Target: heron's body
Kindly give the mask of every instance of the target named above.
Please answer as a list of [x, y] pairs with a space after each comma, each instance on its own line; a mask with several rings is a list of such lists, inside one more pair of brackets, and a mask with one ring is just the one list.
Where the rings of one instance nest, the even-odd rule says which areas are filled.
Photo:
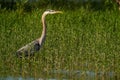
[[42, 22], [43, 28], [42, 32], [41, 37], [35, 40], [23, 47], [18, 50], [17, 50], [16, 54], [18, 58], [19, 57], [25, 56], [25, 57], [34, 55], [35, 52], [39, 51], [41, 47], [43, 42], [45, 41], [46, 33], [46, 25], [45, 18], [47, 14], [52, 14], [59, 13], [63, 13], [61, 11], [47, 10], [49, 11], [45, 11], [42, 16]]
[[26, 56], [24, 57], [29, 56], [35, 55], [34, 54], [34, 53], [40, 50], [41, 45], [39, 44], [38, 40], [34, 40], [36, 41], [33, 41], [30, 43], [21, 48], [17, 51], [17, 56], [19, 57]]

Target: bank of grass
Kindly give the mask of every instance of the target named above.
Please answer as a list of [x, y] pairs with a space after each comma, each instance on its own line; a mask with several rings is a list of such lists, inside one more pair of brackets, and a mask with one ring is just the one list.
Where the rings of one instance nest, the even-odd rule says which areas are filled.
[[[43, 10], [37, 10], [30, 12], [32, 13], [27, 13], [16, 11], [5, 11], [0, 13], [0, 46], [0, 75], [3, 76], [18, 76], [22, 75], [24, 77], [30, 76], [35, 77], [46, 78], [46, 76], [51, 77], [63, 78], [67, 75], [57, 74], [52, 75], [48, 72], [55, 70], [76, 71], [83, 71], [81, 79], [86, 79], [87, 75], [84, 71], [92, 71], [96, 73], [96, 79], [100, 78], [101, 79], [110, 79], [110, 77], [108, 77], [109, 72], [115, 73], [113, 79], [119, 78], [120, 68], [120, 16], [120, 12], [116, 10], [94, 11], [87, 10], [83, 8], [80, 8], [80, 9], [72, 11], [68, 10], [62, 10], [64, 14], [49, 15], [46, 17], [47, 25], [47, 35], [46, 40], [40, 51], [36, 53], [34, 57], [25, 59], [26, 58], [20, 59], [16, 58], [15, 54], [16, 50], [34, 40], [39, 37], [40, 37], [42, 28], [41, 21], [41, 16], [45, 9]], [[66, 76], [69, 78], [75, 78], [77, 73], [74, 74], [70, 76]], [[105, 73], [100, 76], [102, 77], [97, 77], [98, 74], [99, 76], [99, 72]]]

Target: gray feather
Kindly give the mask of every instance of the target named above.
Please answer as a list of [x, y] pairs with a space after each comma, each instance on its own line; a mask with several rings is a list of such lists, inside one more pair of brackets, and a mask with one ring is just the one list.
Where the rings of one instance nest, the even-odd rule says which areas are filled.
[[39, 51], [41, 46], [37, 40], [33, 41], [30, 43], [19, 49], [16, 53], [17, 57], [19, 57], [26, 56], [24, 57], [29, 56], [35, 55], [33, 54], [38, 51]]

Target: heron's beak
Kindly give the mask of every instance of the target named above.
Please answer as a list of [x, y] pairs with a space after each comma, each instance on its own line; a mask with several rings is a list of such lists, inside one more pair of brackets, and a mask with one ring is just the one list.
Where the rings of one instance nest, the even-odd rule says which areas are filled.
[[61, 11], [56, 11], [56, 13], [64, 13]]

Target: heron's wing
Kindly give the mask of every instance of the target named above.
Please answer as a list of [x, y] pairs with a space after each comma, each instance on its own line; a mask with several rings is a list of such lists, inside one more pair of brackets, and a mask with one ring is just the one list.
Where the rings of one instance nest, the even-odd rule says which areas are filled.
[[17, 56], [22, 56], [22, 55], [26, 56], [30, 55], [30, 56], [34, 54], [35, 52], [39, 51], [39, 50], [41, 46], [37, 40], [36, 40], [34, 41], [33, 41], [30, 43], [21, 48], [17, 51]]

